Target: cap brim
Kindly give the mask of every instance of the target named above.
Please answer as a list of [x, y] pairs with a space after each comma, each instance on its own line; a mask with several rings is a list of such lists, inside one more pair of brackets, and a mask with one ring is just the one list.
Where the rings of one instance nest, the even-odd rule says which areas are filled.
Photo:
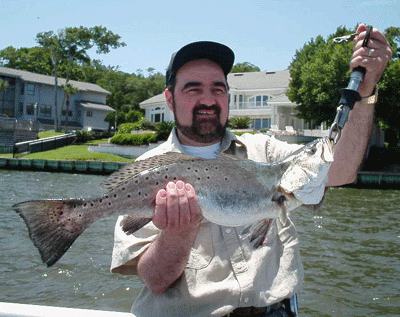
[[171, 61], [167, 71], [167, 85], [172, 77], [176, 74], [177, 70], [181, 67], [186, 63], [193, 60], [200, 59], [207, 59], [212, 61], [218, 64], [226, 76], [230, 71], [234, 62], [234, 54], [232, 50], [228, 47], [222, 44], [214, 42], [203, 41], [191, 43], [183, 47], [177, 52], [172, 55]]

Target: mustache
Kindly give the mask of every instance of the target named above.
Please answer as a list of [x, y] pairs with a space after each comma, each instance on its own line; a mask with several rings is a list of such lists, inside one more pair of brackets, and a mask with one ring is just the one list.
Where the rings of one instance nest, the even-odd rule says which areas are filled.
[[221, 108], [216, 104], [210, 106], [202, 105], [204, 104], [199, 104], [193, 108], [193, 115], [196, 115], [198, 112], [203, 111], [211, 111], [209, 110], [215, 111], [215, 113], [219, 116], [221, 112]]

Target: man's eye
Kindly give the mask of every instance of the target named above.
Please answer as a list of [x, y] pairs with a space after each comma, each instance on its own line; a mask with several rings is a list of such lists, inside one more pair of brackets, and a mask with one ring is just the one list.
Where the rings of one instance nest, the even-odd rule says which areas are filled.
[[216, 88], [212, 91], [214, 91], [214, 93], [220, 94], [224, 94], [225, 93], [225, 89], [221, 88]]

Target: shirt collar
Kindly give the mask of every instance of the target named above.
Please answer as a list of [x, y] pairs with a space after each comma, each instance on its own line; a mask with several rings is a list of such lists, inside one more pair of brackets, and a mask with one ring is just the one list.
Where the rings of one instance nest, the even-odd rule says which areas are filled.
[[[247, 150], [245, 144], [241, 141], [240, 141], [239, 137], [227, 129], [221, 142], [219, 153], [225, 152], [223, 153], [233, 154], [233, 155], [241, 153], [240, 157], [241, 156], [247, 157]], [[184, 150], [179, 140], [177, 135], [177, 131], [176, 127], [174, 127], [167, 141], [170, 145], [172, 151], [181, 152], [179, 153], [184, 153]]]

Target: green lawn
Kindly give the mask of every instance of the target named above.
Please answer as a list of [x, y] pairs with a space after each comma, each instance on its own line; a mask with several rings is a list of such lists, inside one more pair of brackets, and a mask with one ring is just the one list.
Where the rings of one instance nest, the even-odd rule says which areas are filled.
[[42, 138], [51, 137], [66, 134], [63, 132], [57, 132], [49, 130], [50, 131], [45, 131], [39, 132], [38, 136], [40, 140], [41, 137]]
[[17, 155], [20, 157], [30, 159], [35, 159], [58, 160], [83, 160], [88, 161], [92, 160], [103, 161], [126, 162], [130, 162], [134, 159], [127, 159], [113, 154], [93, 152], [88, 151], [88, 145], [71, 145], [52, 150], [40, 152], [24, 155]]
[[[29, 154], [17, 154], [16, 157], [18, 158], [35, 159], [58, 160], [74, 160], [97, 161], [127, 162], [131, 162], [135, 159], [128, 159], [114, 154], [93, 152], [88, 151], [88, 145], [95, 145], [101, 143], [108, 143], [108, 139], [104, 138], [106, 139], [92, 140], [83, 145], [71, 145], [63, 147], [58, 148], [53, 150], [45, 151]], [[39, 138], [43, 138], [48, 137], [65, 134], [62, 132], [44, 131], [39, 133]], [[0, 157], [13, 157], [12, 152], [7, 154], [0, 154]]]

